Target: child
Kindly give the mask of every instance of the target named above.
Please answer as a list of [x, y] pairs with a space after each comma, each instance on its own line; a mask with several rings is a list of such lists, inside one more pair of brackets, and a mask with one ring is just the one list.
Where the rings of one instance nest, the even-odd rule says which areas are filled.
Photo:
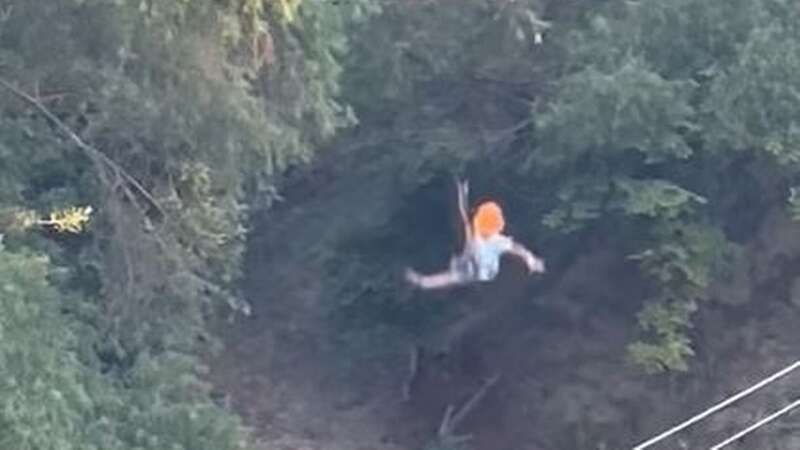
[[502, 234], [505, 224], [502, 210], [496, 202], [488, 201], [479, 205], [470, 224], [466, 211], [468, 186], [466, 182], [457, 181], [459, 211], [465, 234], [465, 245], [461, 253], [452, 257], [447, 271], [423, 276], [410, 268], [406, 270], [406, 279], [411, 283], [423, 289], [433, 289], [478, 282], [485, 282], [495, 279], [499, 271], [501, 257], [505, 252], [514, 255], [524, 260], [530, 273], [545, 271], [544, 262], [523, 246], [517, 243], [510, 237]]

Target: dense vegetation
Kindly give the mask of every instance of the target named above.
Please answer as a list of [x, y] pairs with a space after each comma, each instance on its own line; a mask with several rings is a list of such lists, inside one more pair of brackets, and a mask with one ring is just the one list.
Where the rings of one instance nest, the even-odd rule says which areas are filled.
[[[285, 182], [312, 182], [302, 169], [324, 148], [331, 148], [321, 170], [352, 170], [356, 190], [375, 177], [392, 180], [394, 192], [357, 222], [359, 229], [325, 247], [332, 311], [348, 319], [347, 326], [367, 331], [378, 325], [425, 328], [440, 307], [404, 305], [396, 274], [400, 264], [432, 261], [449, 250], [447, 215], [411, 220], [441, 203], [443, 173], [462, 173], [504, 197], [521, 239], [536, 242], [556, 275], [593, 235], [637, 263], [650, 294], [644, 298], [619, 299], [640, 309], [641, 337], [629, 346], [630, 361], [652, 373], [688, 369], [693, 351], [689, 333], [693, 313], [710, 300], [709, 285], [730, 276], [763, 213], [777, 207], [800, 211], [800, 201], [792, 188], [800, 177], [800, 129], [795, 118], [800, 111], [798, 10], [791, 1], [775, 0], [705, 0], [560, 2], [543, 0], [376, 1], [266, 0], [0, 0], [0, 173], [3, 247], [0, 251], [0, 444], [18, 449], [245, 449], [248, 437], [235, 415], [210, 400], [198, 354], [217, 344], [210, 326], [217, 317], [251, 310], [239, 289], [242, 258], [251, 211], [269, 211]], [[90, 205], [92, 210], [87, 230], [62, 230], [43, 217], [69, 207]], [[414, 246], [422, 238], [433, 245]]]
[[[199, 341], [204, 348], [213, 342], [205, 323], [226, 305], [246, 313], [249, 307], [237, 292], [248, 205], [267, 205], [274, 197], [273, 180], [285, 168], [309, 159], [319, 144], [353, 119], [337, 99], [340, 68], [337, 58], [346, 48], [345, 24], [366, 12], [358, 1], [341, 8], [323, 4], [299, 9], [297, 2], [225, 1], [25, 1], [2, 2], [0, 26], [0, 69], [3, 85], [0, 115], [5, 248], [2, 252], [2, 375], [3, 405], [0, 420], [4, 448], [32, 449], [149, 448], [234, 449], [247, 445], [236, 418], [210, 402], [197, 355]], [[92, 205], [94, 212], [88, 230], [79, 235], [60, 234], [45, 224], [40, 229], [11, 225], [71, 205]]]

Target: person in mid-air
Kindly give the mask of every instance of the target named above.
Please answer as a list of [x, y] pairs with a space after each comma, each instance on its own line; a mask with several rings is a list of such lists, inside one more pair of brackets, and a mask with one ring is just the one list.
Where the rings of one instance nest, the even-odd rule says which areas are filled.
[[411, 283], [423, 289], [434, 289], [494, 280], [499, 273], [501, 255], [508, 253], [522, 259], [531, 273], [543, 273], [545, 269], [543, 260], [522, 245], [502, 233], [505, 223], [502, 210], [496, 202], [488, 201], [479, 204], [470, 223], [467, 214], [468, 183], [457, 180], [458, 202], [459, 214], [464, 228], [465, 243], [461, 253], [452, 257], [448, 270], [436, 274], [423, 275], [410, 268], [406, 269], [406, 279]]

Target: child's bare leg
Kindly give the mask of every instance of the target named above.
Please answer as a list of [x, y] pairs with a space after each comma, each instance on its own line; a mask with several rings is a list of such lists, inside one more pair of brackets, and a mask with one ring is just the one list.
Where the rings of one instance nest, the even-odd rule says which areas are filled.
[[463, 280], [455, 273], [450, 271], [440, 272], [435, 274], [425, 275], [420, 274], [412, 269], [406, 269], [406, 279], [411, 283], [423, 289], [435, 289], [453, 286], [463, 283]]

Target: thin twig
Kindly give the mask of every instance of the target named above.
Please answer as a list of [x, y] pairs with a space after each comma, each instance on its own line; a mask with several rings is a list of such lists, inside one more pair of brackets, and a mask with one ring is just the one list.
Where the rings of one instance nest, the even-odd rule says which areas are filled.
[[42, 102], [47, 102], [56, 100], [58, 101], [63, 100], [65, 96], [70, 95], [67, 93], [54, 93], [50, 94], [46, 94], [42, 95], [41, 94], [37, 96], [38, 100]]
[[72, 129], [57, 117], [39, 100], [16, 87], [12, 84], [4, 79], [0, 78], [0, 84], [19, 98], [34, 106], [38, 110], [49, 120], [56, 125], [58, 129], [83, 151], [94, 161], [98, 160], [109, 167], [119, 176], [124, 179], [164, 217], [165, 213], [156, 199], [131, 175], [123, 168], [99, 150], [83, 141]]
[[420, 349], [418, 345], [414, 345], [410, 352], [409, 367], [409, 371], [403, 385], [402, 394], [403, 401], [409, 401], [413, 384], [417, 377], [419, 370]]
[[534, 119], [530, 117], [519, 122], [507, 128], [499, 130], [493, 131], [489, 131], [489, 135], [485, 137], [485, 139], [489, 145], [494, 145], [506, 138], [511, 137], [517, 132], [520, 131], [534, 123]]
[[450, 439], [453, 435], [452, 417], [455, 409], [453, 405], [448, 405], [445, 410], [444, 414], [437, 431], [437, 435], [440, 440]]
[[452, 424], [454, 429], [458, 424], [464, 420], [480, 402], [485, 396], [490, 388], [500, 379], [500, 375], [495, 375], [484, 382], [480, 389], [466, 402], [459, 409], [453, 417]]

